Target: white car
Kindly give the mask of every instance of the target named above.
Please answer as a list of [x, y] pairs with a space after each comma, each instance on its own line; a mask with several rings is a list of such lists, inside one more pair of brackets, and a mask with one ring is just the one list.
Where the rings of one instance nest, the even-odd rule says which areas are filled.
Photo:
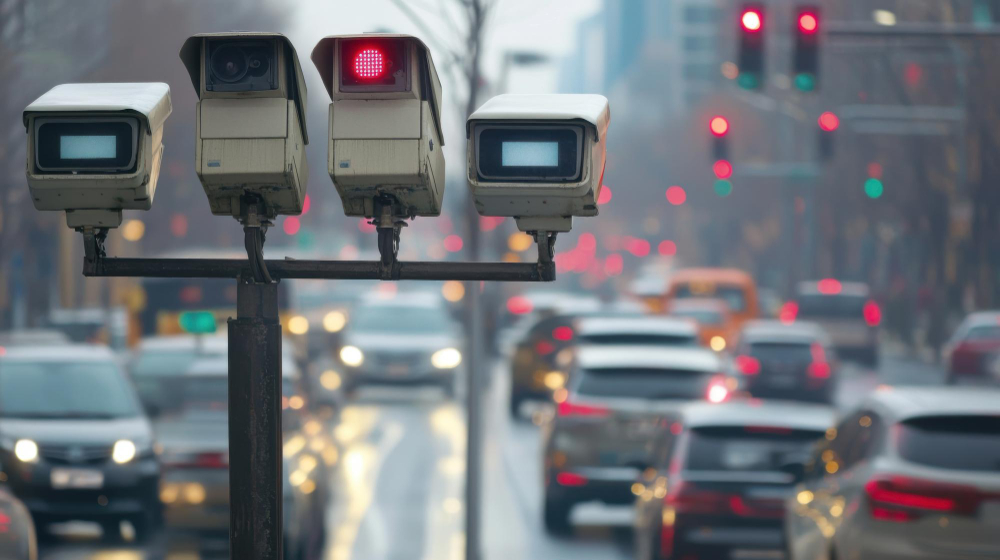
[[778, 316], [782, 322], [807, 321], [817, 324], [827, 332], [839, 356], [858, 361], [874, 368], [879, 364], [879, 328], [882, 318], [881, 308], [873, 298], [868, 287], [865, 283], [841, 281], [831, 278], [800, 283], [794, 299], [783, 306]]
[[874, 392], [821, 440], [800, 472], [800, 482], [786, 504], [786, 534], [790, 560], [954, 560], [1000, 558], [1000, 392], [973, 388], [889, 388]]

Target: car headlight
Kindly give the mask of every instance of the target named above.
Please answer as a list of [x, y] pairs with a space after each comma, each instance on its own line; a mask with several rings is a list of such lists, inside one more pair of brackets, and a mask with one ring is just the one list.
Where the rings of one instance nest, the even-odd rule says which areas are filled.
[[461, 363], [462, 357], [460, 352], [454, 348], [445, 348], [434, 353], [431, 358], [431, 362], [434, 367], [438, 369], [452, 369], [456, 367]]
[[115, 463], [124, 464], [135, 458], [137, 451], [136, 445], [131, 440], [117, 440], [113, 446], [112, 457]]
[[339, 356], [344, 364], [353, 367], [358, 367], [364, 362], [364, 354], [360, 349], [354, 346], [344, 346], [340, 351]]
[[347, 321], [347, 317], [345, 313], [338, 310], [327, 312], [323, 319], [323, 326], [326, 331], [332, 333], [340, 332], [345, 326]]
[[14, 450], [15, 456], [21, 461], [27, 463], [37, 461], [39, 454], [39, 450], [37, 444], [33, 440], [27, 439], [20, 439], [15, 443]]

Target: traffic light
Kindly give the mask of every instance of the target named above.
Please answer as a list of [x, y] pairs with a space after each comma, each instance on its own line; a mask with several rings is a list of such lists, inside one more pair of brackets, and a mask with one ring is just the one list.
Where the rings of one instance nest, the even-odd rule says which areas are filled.
[[712, 135], [712, 149], [713, 155], [716, 160], [724, 160], [728, 159], [728, 142], [729, 122], [725, 117], [717, 115], [711, 118], [709, 124], [709, 128]]
[[740, 11], [739, 30], [739, 43], [738, 64], [739, 74], [737, 80], [740, 86], [746, 89], [755, 89], [762, 86], [764, 73], [764, 34], [765, 18], [763, 4], [752, 3], [743, 5]]
[[821, 113], [817, 121], [820, 129], [819, 134], [819, 155], [821, 160], [825, 161], [830, 159], [833, 154], [833, 141], [835, 132], [839, 127], [840, 123], [839, 118], [835, 113], [829, 111]]
[[795, 86], [802, 91], [814, 91], [817, 85], [820, 18], [820, 11], [818, 6], [802, 6], [797, 9], [793, 32], [794, 36], [793, 69], [792, 69]]

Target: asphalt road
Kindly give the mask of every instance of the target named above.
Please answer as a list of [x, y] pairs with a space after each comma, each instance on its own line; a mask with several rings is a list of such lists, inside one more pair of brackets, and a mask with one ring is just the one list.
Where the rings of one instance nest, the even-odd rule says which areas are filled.
[[[432, 390], [374, 389], [361, 392], [358, 400], [343, 409], [339, 424], [330, 428], [343, 447], [341, 464], [334, 476], [334, 500], [328, 515], [328, 547], [323, 560], [458, 560], [464, 557], [463, 500], [465, 461], [465, 428], [463, 407]], [[586, 560], [630, 558], [629, 509], [584, 505], [574, 511], [574, 535], [568, 538], [553, 538], [545, 534], [540, 524], [541, 488], [538, 429], [529, 419], [511, 421], [506, 412], [507, 379], [504, 366], [496, 366], [487, 398], [484, 470], [483, 560], [505, 560], [511, 558], [540, 558]], [[892, 356], [885, 357], [878, 373], [853, 364], [845, 364], [836, 400], [838, 408], [847, 409], [879, 385], [940, 384], [943, 376], [938, 369], [921, 362]], [[43, 547], [41, 560], [160, 560], [159, 554], [128, 547], [105, 547], [88, 538], [82, 525], [73, 541]], [[197, 556], [173, 554], [168, 560], [193, 560]]]

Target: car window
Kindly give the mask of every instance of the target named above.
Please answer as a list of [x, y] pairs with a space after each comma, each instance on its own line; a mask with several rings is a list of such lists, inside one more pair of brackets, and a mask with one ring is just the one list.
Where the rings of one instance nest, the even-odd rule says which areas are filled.
[[845, 318], [861, 320], [864, 318], [864, 305], [868, 301], [866, 297], [855, 295], [836, 295], [810, 294], [808, 295], [801, 295], [797, 298], [798, 308], [797, 318], [802, 319], [813, 318], [817, 319], [830, 318]]
[[695, 335], [644, 334], [640, 333], [603, 333], [601, 334], [591, 334], [580, 337], [580, 343], [590, 345], [649, 345], [672, 346], [698, 346], [698, 341]]
[[[180, 407], [187, 408], [228, 409], [228, 378], [220, 375], [190, 375], [179, 379], [177, 383], [182, 387], [181, 398], [183, 402]], [[286, 377], [282, 377], [282, 396], [287, 397], [297, 394], [295, 383], [293, 379]]]
[[582, 369], [576, 376], [577, 380], [576, 390], [578, 394], [590, 396], [659, 399], [693, 399], [703, 397], [710, 374], [700, 371], [675, 369], [627, 368]]
[[724, 319], [723, 314], [717, 311], [692, 309], [686, 310], [678, 310], [669, 312], [671, 317], [688, 318], [695, 320], [698, 324], [703, 325], [717, 326], [722, 324]]
[[675, 292], [676, 299], [697, 298], [704, 298], [709, 297], [723, 300], [732, 311], [736, 313], [743, 312], [747, 307], [745, 291], [741, 286], [723, 285], [718, 285], [710, 282], [702, 283], [693, 282], [679, 285]]
[[145, 351], [140, 353], [130, 366], [130, 372], [137, 377], [171, 375], [179, 375], [184, 373], [189, 365], [196, 359], [197, 355], [193, 349], [176, 349], [167, 351]]
[[442, 308], [423, 307], [394, 305], [371, 305], [358, 308], [352, 313], [350, 329], [357, 332], [384, 332], [422, 334], [437, 334], [449, 332], [453, 326], [446, 310]]
[[812, 444], [824, 434], [820, 431], [747, 426], [731, 427], [696, 428], [691, 430], [687, 441], [685, 470], [778, 472], [783, 465], [801, 455]]
[[125, 377], [115, 364], [108, 362], [33, 362], [6, 361], [0, 363], [0, 416], [11, 418], [111, 418], [133, 417], [140, 414], [140, 407]]
[[801, 361], [808, 362], [812, 360], [811, 345], [807, 343], [769, 343], [758, 342], [749, 344], [749, 354], [754, 357], [764, 361]]
[[1000, 473], [1000, 416], [927, 416], [913, 419], [899, 424], [895, 439], [896, 450], [903, 459], [919, 464], [939, 468]]
[[971, 328], [965, 335], [964, 340], [968, 341], [985, 340], [996, 340], [1000, 339], [1000, 325], [979, 325]]

